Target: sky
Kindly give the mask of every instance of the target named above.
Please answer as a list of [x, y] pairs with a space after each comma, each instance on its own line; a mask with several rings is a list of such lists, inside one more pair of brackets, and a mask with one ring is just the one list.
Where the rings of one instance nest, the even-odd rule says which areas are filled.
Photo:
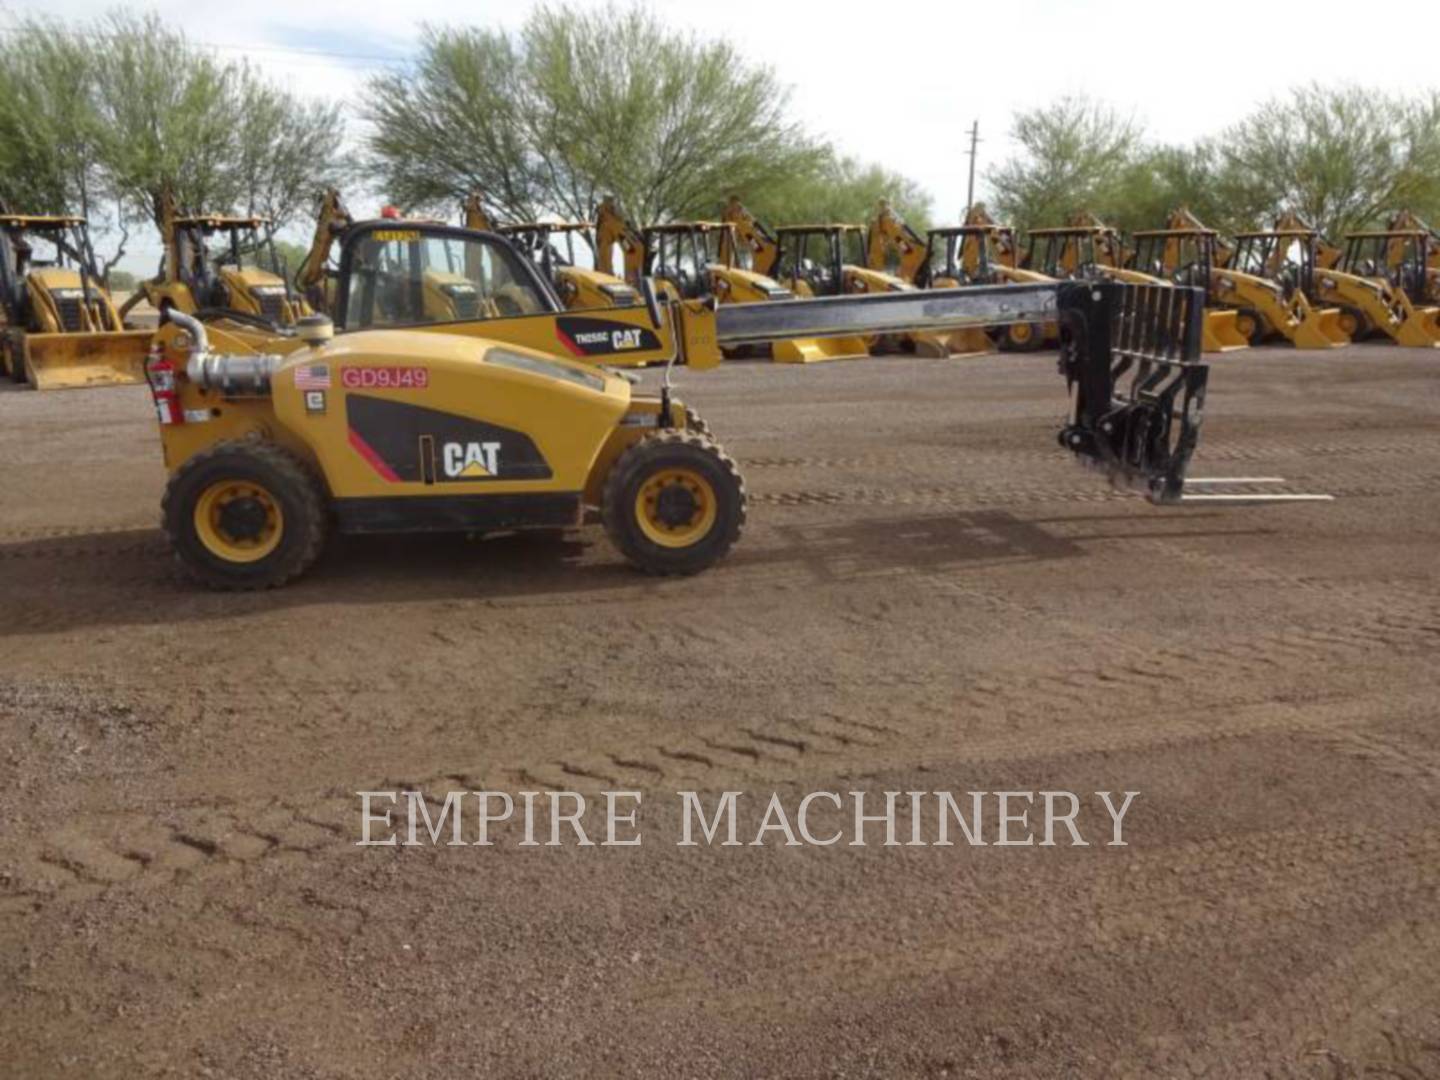
[[[1013, 113], [1077, 92], [1107, 101], [1138, 120], [1157, 141], [1186, 142], [1235, 122], [1262, 101], [1308, 81], [1350, 82], [1396, 93], [1440, 88], [1440, 68], [1433, 45], [1406, 55], [1398, 45], [1440, 40], [1440, 4], [1433, 0], [1396, 0], [1377, 9], [1367, 28], [1362, 7], [1323, 0], [1297, 5], [1266, 0], [1216, 10], [1220, 17], [1207, 21], [1205, 5], [1127, 0], [1013, 0], [1008, 4], [891, 0], [883, 5], [801, 0], [733, 0], [713, 5], [684, 0], [648, 0], [646, 6], [673, 26], [733, 41], [750, 60], [772, 66], [792, 89], [792, 112], [807, 128], [861, 159], [877, 161], [918, 181], [933, 196], [936, 222], [958, 218], [966, 204], [968, 129], [979, 121], [978, 197], [985, 197], [984, 174], [1015, 149], [1007, 133]], [[404, 65], [424, 23], [518, 28], [536, 4], [530, 0], [471, 0], [464, 4], [426, 0], [370, 5], [334, 0], [249, 0], [245, 4], [167, 0], [146, 5], [197, 43], [214, 47], [222, 57], [247, 58], [287, 88], [358, 106], [367, 74]], [[42, 4], [9, 1], [0, 7], [0, 19], [34, 11], [66, 20], [89, 20], [116, 6], [109, 0], [47, 0]], [[147, 247], [124, 262], [128, 268], [151, 272], [159, 247]], [[355, 198], [351, 211], [368, 215], [379, 208]], [[604, 8], [604, 0], [570, 0], [574, 7]], [[1358, 46], [1347, 54], [1347, 32]]]

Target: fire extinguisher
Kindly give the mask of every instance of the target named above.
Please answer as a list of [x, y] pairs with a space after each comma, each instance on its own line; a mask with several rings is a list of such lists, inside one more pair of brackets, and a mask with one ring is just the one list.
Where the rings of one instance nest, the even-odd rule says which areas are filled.
[[146, 378], [150, 387], [159, 423], [164, 426], [184, 423], [184, 415], [177, 390], [175, 365], [166, 357], [162, 349], [156, 345], [147, 355], [145, 367]]

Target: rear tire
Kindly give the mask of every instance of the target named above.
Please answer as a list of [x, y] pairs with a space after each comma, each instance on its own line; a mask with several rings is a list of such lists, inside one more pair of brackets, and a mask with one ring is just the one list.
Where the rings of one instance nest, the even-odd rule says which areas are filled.
[[628, 448], [614, 464], [604, 486], [601, 517], [612, 543], [629, 562], [644, 572], [659, 575], [690, 575], [704, 570], [723, 558], [739, 537], [746, 519], [748, 497], [736, 463], [710, 438], [690, 432], [662, 431], [647, 437]]
[[1263, 343], [1266, 337], [1266, 327], [1263, 318], [1254, 309], [1237, 308], [1236, 328], [1252, 347], [1258, 347]]
[[258, 440], [232, 440], [217, 445], [189, 459], [168, 483], [162, 505], [163, 525], [177, 559], [189, 576], [209, 588], [220, 590], [255, 590], [278, 587], [310, 568], [323, 549], [328, 523], [326, 496], [319, 479], [300, 458], [278, 445]]
[[1040, 323], [1017, 323], [1005, 327], [1000, 336], [999, 347], [1002, 351], [1024, 353], [1038, 351], [1044, 347], [1044, 329]]
[[686, 423], [685, 430], [714, 440], [713, 434], [706, 420], [696, 411], [686, 405], [685, 410]]

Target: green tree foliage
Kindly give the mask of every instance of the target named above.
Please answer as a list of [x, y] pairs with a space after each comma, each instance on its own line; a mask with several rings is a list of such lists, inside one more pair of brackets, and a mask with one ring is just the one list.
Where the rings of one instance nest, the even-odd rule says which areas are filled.
[[1381, 222], [1388, 212], [1407, 207], [1429, 214], [1440, 206], [1440, 94], [1432, 93], [1428, 99], [1410, 99], [1381, 94], [1356, 87], [1332, 87], [1316, 84], [1294, 90], [1288, 98], [1270, 102], [1223, 134], [1223, 173], [1232, 186], [1248, 194], [1261, 213], [1285, 205], [1335, 235]]
[[20, 18], [0, 43], [0, 192], [15, 210], [83, 213], [112, 243], [111, 266], [123, 254], [130, 226], [156, 221], [159, 192], [168, 184], [182, 208], [211, 211], [246, 211], [273, 217], [278, 227], [308, 211], [308, 198], [344, 164], [338, 153], [345, 134], [337, 105], [304, 100], [265, 81], [243, 63], [223, 62], [152, 16], [117, 11], [93, 24], [78, 26], [41, 17]]
[[368, 86], [373, 133], [367, 142], [375, 170], [392, 196], [406, 205], [452, 208], [469, 192], [478, 190], [501, 218], [525, 219], [547, 212], [587, 218], [602, 195], [614, 195], [637, 223], [711, 215], [730, 191], [759, 191], [820, 172], [829, 154], [787, 117], [787, 92], [771, 69], [750, 64], [729, 43], [705, 41], [669, 29], [644, 9], [579, 11], [562, 7], [537, 9], [518, 34], [468, 29], [428, 29], [414, 71], [376, 76]]
[[886, 199], [908, 224], [922, 233], [931, 223], [932, 201], [928, 193], [909, 178], [876, 164], [864, 164], [853, 158], [827, 153], [813, 169], [775, 181], [768, 179], [747, 190], [739, 187], [732, 189], [758, 219], [770, 225], [825, 223], [866, 224], [874, 214], [879, 200]]
[[1393, 97], [1356, 87], [1316, 86], [1297, 87], [1288, 96], [1263, 104], [1239, 123], [1188, 146], [1151, 144], [1137, 127], [1108, 108], [1085, 99], [1071, 99], [1016, 115], [1013, 128], [1021, 150], [990, 174], [995, 206], [1008, 220], [1023, 228], [1061, 223], [1070, 213], [1087, 208], [1109, 223], [1128, 230], [1159, 227], [1173, 208], [1186, 205], [1203, 222], [1224, 232], [1266, 226], [1280, 210], [1296, 210], [1331, 235], [1382, 223], [1389, 212], [1408, 207], [1423, 216], [1440, 217], [1440, 93], [1418, 98]]
[[1012, 136], [1020, 145], [1019, 153], [1000, 165], [989, 177], [994, 209], [1006, 220], [1022, 228], [1061, 224], [1074, 210], [1087, 208], [1098, 212], [1112, 201], [1140, 150], [1143, 132], [1138, 124], [1109, 107], [1083, 96], [1070, 96], [1043, 107], [1017, 114], [1012, 125]]

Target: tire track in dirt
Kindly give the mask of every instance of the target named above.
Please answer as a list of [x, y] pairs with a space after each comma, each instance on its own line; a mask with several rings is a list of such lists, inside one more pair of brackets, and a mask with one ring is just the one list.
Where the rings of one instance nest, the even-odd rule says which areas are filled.
[[[975, 884], [963, 885], [955, 898], [968, 926], [985, 925], [987, 933], [978, 939], [944, 920], [908, 927], [904, 942], [883, 941], [842, 950], [828, 946], [831, 941], [868, 941], [863, 927], [846, 930], [844, 912], [831, 912], [826, 945], [756, 977], [743, 956], [728, 959], [728, 985], [718, 979], [712, 964], [654, 976], [638, 995], [655, 1008], [704, 996], [712, 1009], [766, 1014], [783, 1013], [805, 999], [804, 987], [825, 984], [862, 999], [960, 975], [976, 984], [1064, 952], [1080, 938], [1129, 962], [1149, 951], [1169, 948], [1169, 928], [1184, 925], [1187, 936], [1263, 935], [1287, 921], [1303, 921], [1309, 912], [1369, 911], [1377, 907], [1416, 911], [1440, 884], [1440, 829], [1398, 835], [1367, 828], [1306, 829], [1298, 828], [1236, 835], [1125, 853], [1122, 889], [1114, 881], [1121, 869], [1098, 852], [1082, 868], [1036, 865], [1029, 903], [1017, 903], [1007, 890], [992, 899]], [[1276, 1007], [1276, 1014], [1293, 1018], [1324, 989], [1323, 976], [1317, 975]], [[1046, 885], [1051, 876], [1065, 880], [1064, 903], [1046, 903]], [[1323, 875], [1305, 873], [1309, 867], [1324, 867]], [[1440, 945], [1440, 933], [1430, 934], [1430, 945]], [[1175, 1075], [1166, 1070], [1139, 1075]]]
[[[1338, 657], [1381, 651], [1388, 655], [1430, 655], [1440, 641], [1440, 604], [1416, 599], [1411, 612], [1386, 611], [1358, 625], [1344, 623], [1259, 636], [1224, 647], [1146, 649], [1122, 637], [1114, 662], [1058, 674], [976, 682], [956, 703], [960, 709], [1033, 713], [1039, 703], [1061, 714], [1087, 715], [1120, 692], [1130, 701], [1135, 719], [1071, 730], [1051, 728], [945, 745], [940, 752], [950, 765], [1161, 748], [1242, 738], [1281, 730], [1316, 740], [1413, 779], [1440, 781], [1440, 754], [1325, 720], [1319, 710], [1273, 707], [1263, 681], [1254, 689], [1252, 708], [1237, 708], [1232, 698], [1216, 721], [1214, 703], [1196, 689], [1221, 674], [1264, 680], [1275, 670], [1293, 670], [1296, 661], [1328, 666]], [[388, 776], [355, 784], [354, 790], [414, 790], [437, 808], [455, 790], [573, 790], [589, 795], [619, 785], [628, 790], [711, 789], [729, 783], [780, 784], [813, 774], [861, 776], [914, 758], [913, 732], [832, 715], [783, 723], [764, 730], [710, 727], [648, 746], [595, 747], [532, 762], [448, 763], [429, 776]], [[358, 836], [358, 803], [353, 791], [342, 791], [306, 807], [273, 801], [174, 812], [184, 820], [167, 828], [144, 818], [101, 817], [44, 839], [6, 885], [9, 898], [41, 899], [68, 886], [101, 886], [197, 870], [215, 861], [247, 862], [284, 849], [307, 852]], [[33, 862], [70, 876], [50, 890]]]

